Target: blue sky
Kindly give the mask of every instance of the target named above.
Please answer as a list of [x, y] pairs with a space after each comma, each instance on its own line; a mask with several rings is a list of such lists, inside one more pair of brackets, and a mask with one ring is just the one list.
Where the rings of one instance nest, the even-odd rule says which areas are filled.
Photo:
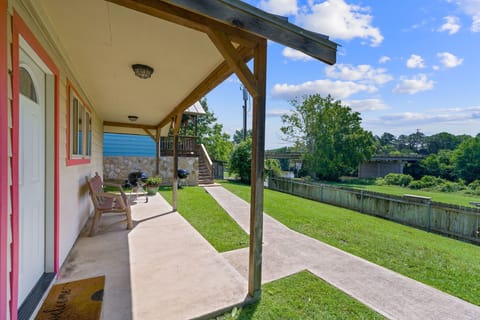
[[[426, 136], [444, 131], [456, 134], [466, 134], [475, 135], [480, 132], [480, 0], [431, 0], [427, 1], [411, 0], [394, 1], [364, 0], [330, 0], [324, 1], [270, 0], [252, 1], [247, 2], [269, 12], [289, 17], [289, 21], [309, 30], [329, 35], [330, 39], [340, 44], [336, 65], [330, 66], [272, 42], [268, 43], [266, 148], [275, 148], [287, 145], [280, 131], [282, 124], [280, 116], [292, 109], [289, 102], [294, 97], [312, 93], [329, 94], [362, 114], [362, 127], [378, 135], [387, 132], [397, 135], [414, 133], [419, 128]], [[223, 125], [225, 131], [231, 134], [242, 127], [242, 94], [239, 81], [233, 76], [207, 96], [209, 106]], [[251, 117], [247, 125], [251, 129]]]

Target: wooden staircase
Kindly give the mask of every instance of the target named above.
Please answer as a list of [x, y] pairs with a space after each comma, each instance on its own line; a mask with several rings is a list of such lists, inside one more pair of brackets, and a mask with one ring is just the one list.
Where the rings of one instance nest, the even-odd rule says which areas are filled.
[[198, 160], [199, 158], [198, 167], [198, 183], [201, 184], [213, 184], [214, 182], [212, 164], [207, 152], [203, 145], [199, 145], [198, 148]]

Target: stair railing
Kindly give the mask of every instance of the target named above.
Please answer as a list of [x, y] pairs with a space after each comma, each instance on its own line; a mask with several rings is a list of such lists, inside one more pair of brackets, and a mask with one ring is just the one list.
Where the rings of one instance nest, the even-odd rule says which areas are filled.
[[208, 171], [210, 177], [213, 179], [213, 164], [205, 147], [203, 144], [199, 144], [198, 147], [198, 154], [201, 159], [202, 157], [202, 159], [205, 164]]

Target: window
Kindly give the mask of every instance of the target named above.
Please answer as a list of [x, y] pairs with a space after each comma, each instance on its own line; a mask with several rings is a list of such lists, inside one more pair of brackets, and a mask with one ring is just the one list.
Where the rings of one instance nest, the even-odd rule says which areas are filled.
[[71, 165], [89, 163], [92, 152], [92, 118], [90, 109], [83, 101], [72, 85], [68, 82], [67, 87], [67, 106], [68, 104], [67, 121], [68, 125], [67, 132], [68, 135], [67, 140], [68, 141], [67, 146], [67, 165]]
[[20, 67], [20, 93], [26, 97], [37, 103], [38, 103], [38, 98], [36, 92], [35, 86], [32, 78], [31, 77], [29, 72], [24, 67]]

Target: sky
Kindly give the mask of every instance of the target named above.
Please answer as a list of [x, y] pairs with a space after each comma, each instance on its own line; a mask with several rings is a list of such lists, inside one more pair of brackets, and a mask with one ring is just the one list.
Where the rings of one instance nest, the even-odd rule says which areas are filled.
[[[267, 95], [266, 150], [290, 145], [280, 131], [282, 124], [281, 115], [293, 110], [290, 101], [296, 97], [317, 93], [323, 96], [330, 95], [361, 114], [363, 128], [378, 136], [387, 131], [395, 135], [415, 133], [418, 129], [427, 135], [443, 132], [474, 135], [480, 132], [480, 0], [328, 0], [251, 0], [246, 2], [268, 12], [288, 17], [289, 21], [303, 28], [327, 35], [338, 44], [337, 62], [333, 67], [293, 50], [269, 41], [267, 49]], [[243, 98], [239, 80], [233, 76], [207, 95], [208, 106], [224, 126], [224, 131], [230, 134], [242, 128], [242, 112]], [[251, 100], [249, 100], [248, 128], [251, 128]]]

